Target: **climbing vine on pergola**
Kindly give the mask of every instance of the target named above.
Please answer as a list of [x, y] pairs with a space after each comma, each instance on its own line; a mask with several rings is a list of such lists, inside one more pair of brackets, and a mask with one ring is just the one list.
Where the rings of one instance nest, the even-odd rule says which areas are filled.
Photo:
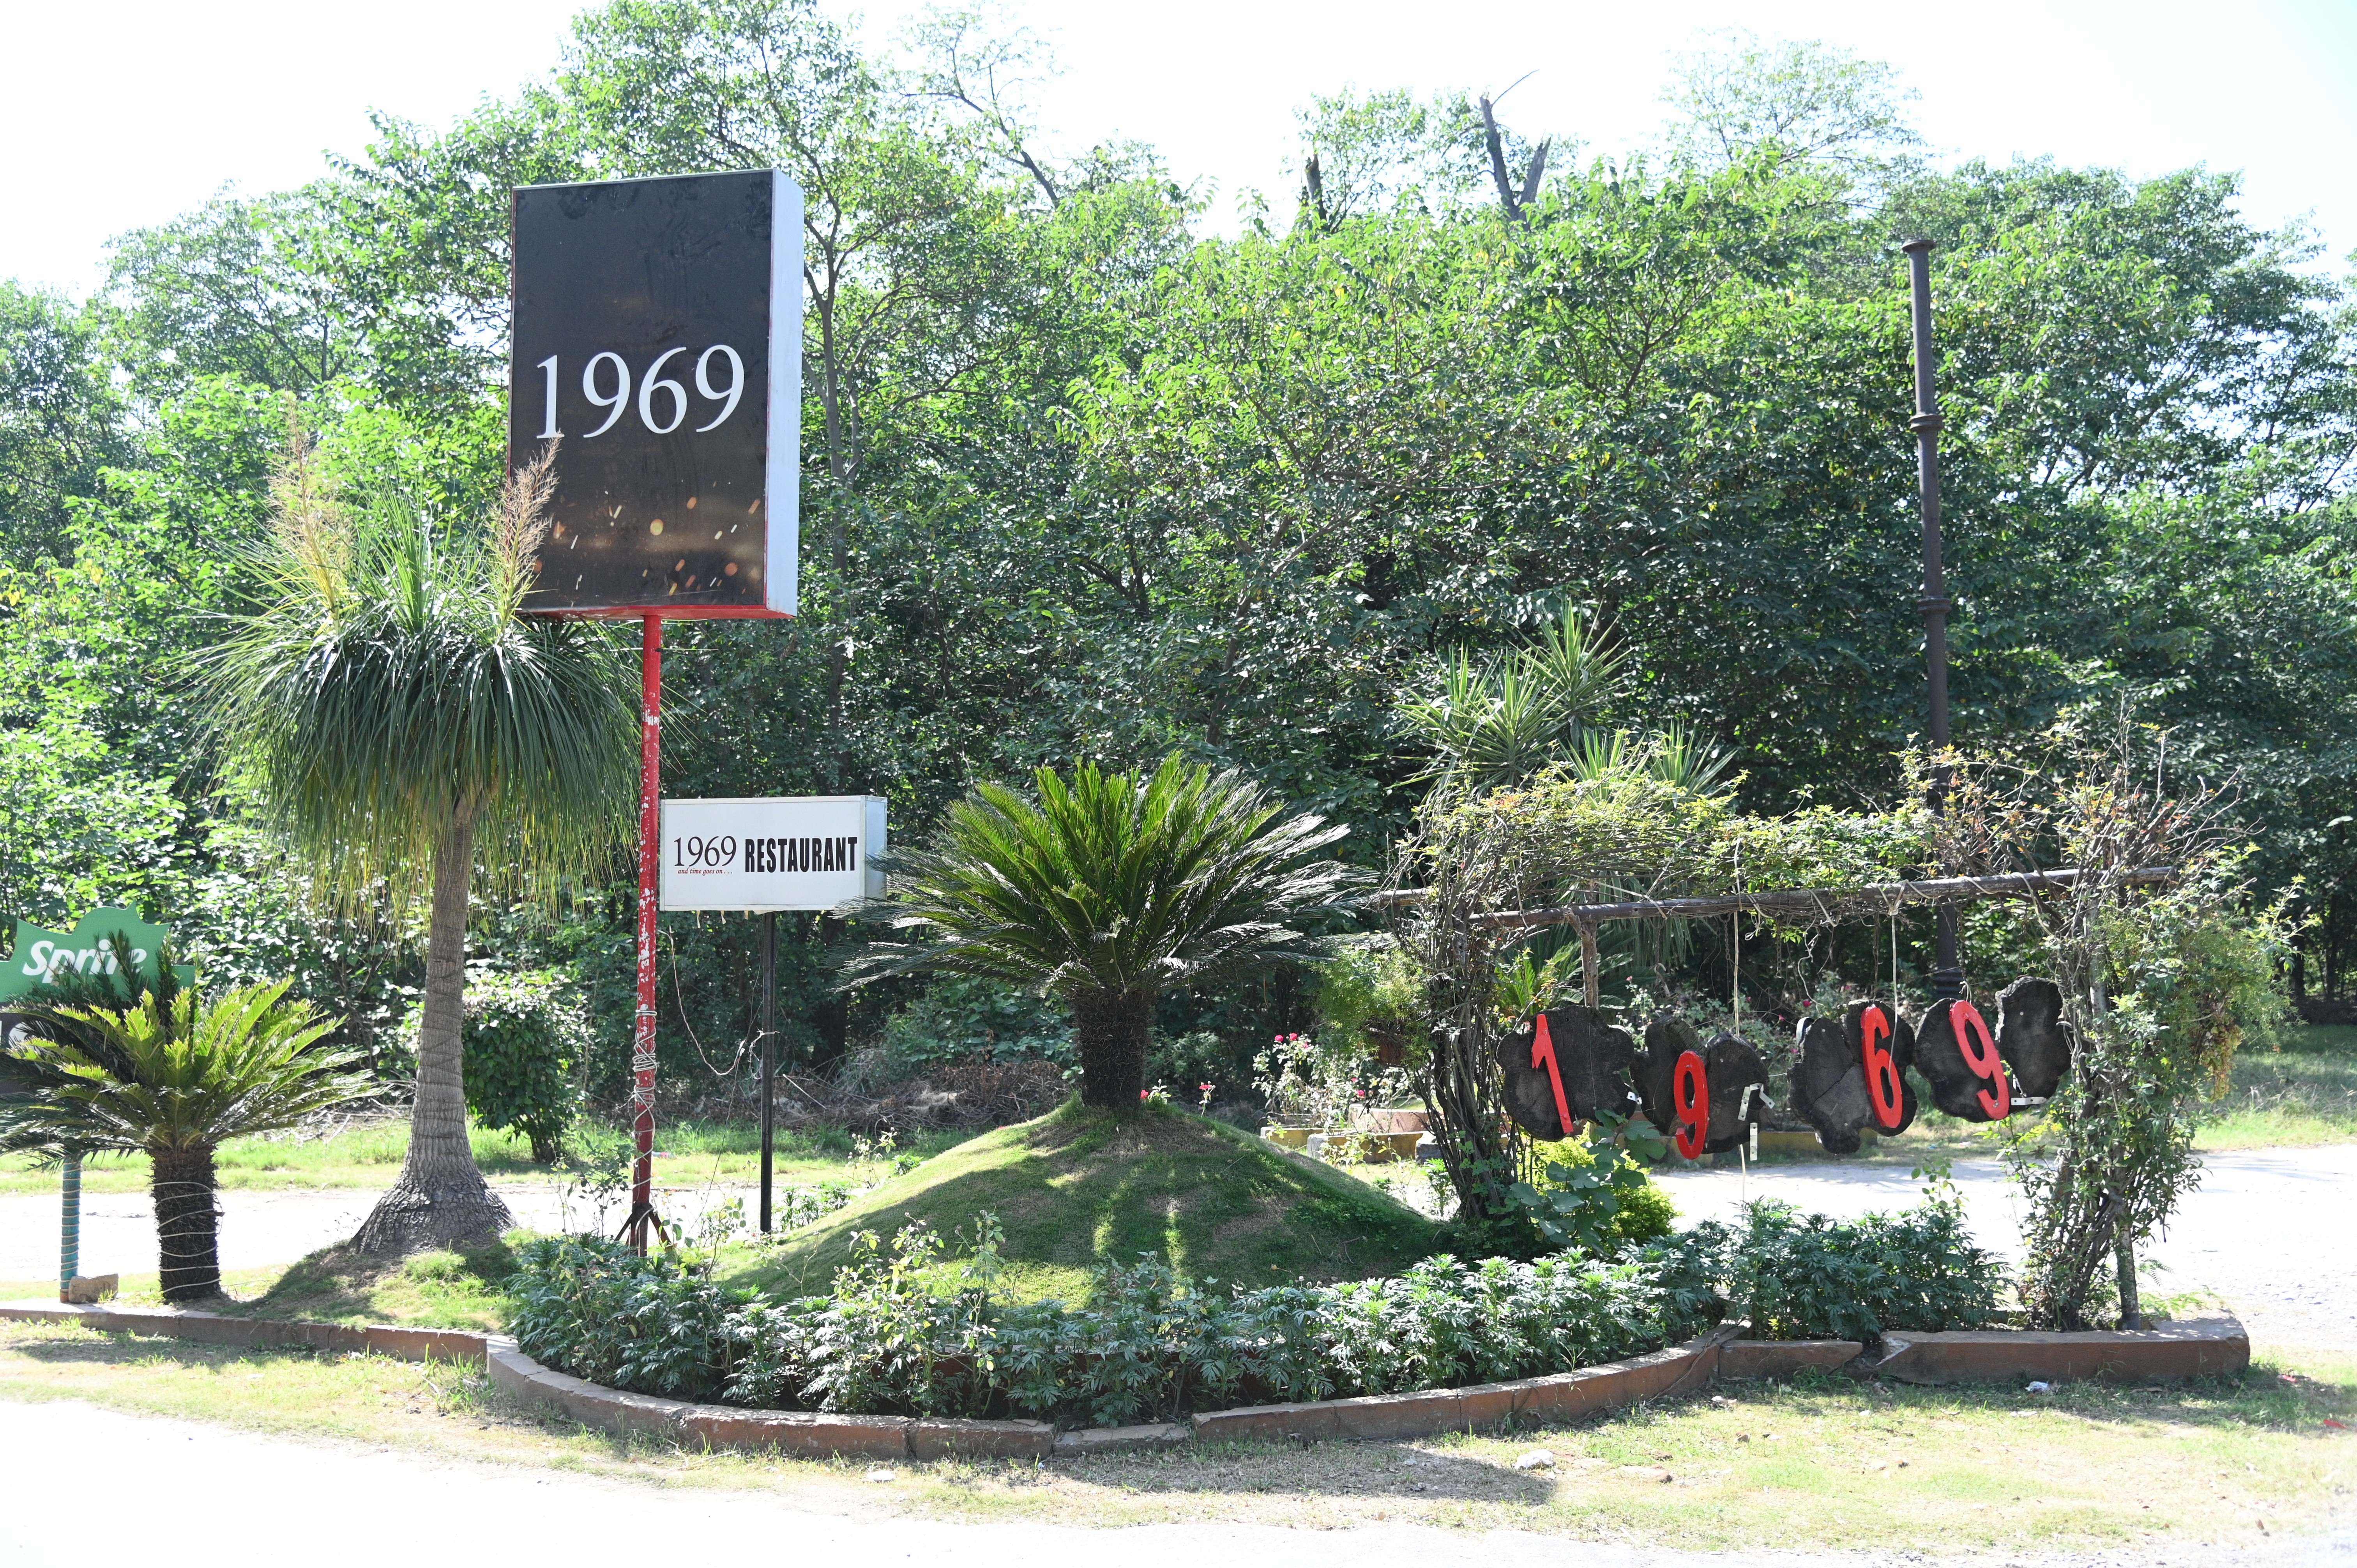
[[[1948, 781], [1941, 811], [1916, 800], [1881, 811], [1752, 815], [1738, 810], [1732, 789], [1701, 793], [1649, 777], [1640, 766], [1581, 779], [1568, 771], [1428, 811], [1384, 896], [1402, 957], [1418, 978], [1417, 1065], [1436, 1137], [1465, 1215], [1477, 1225], [1510, 1215], [1508, 1189], [1534, 1168], [1536, 1148], [1507, 1117], [1494, 1045], [1516, 1023], [1512, 960], [1545, 929], [1568, 926], [1579, 933], [1585, 1001], [1600, 1004], [1597, 931], [1615, 920], [1693, 920], [1742, 914], [1780, 933], [1889, 919], [1908, 906], [1997, 897], [2017, 903], [2039, 933], [2088, 1065], [2045, 1119], [2065, 1144], [2059, 1166], [2022, 1169], [2037, 1200], [2024, 1294], [2040, 1321], [2077, 1326], [2095, 1294], [2093, 1258], [2116, 1259], [2128, 1315], [2134, 1316], [2133, 1244], [2159, 1223], [2192, 1178], [2185, 1153], [2199, 1086], [2172, 1076], [2142, 1133], [2102, 1132], [2079, 1150], [2074, 1133], [2106, 1126], [2135, 1075], [2153, 1076], [2152, 1058], [2217, 1064], [2249, 1018], [2266, 1013], [2267, 958], [2284, 933], [2233, 876], [2231, 790], [2198, 781], [2172, 791], [2126, 731], [2108, 746], [2064, 735], [2034, 757], [1910, 757], [1909, 773]], [[2118, 998], [2190, 982], [2205, 1007], [2180, 1007], [2165, 1041], [2142, 1021], [2122, 1021]]]

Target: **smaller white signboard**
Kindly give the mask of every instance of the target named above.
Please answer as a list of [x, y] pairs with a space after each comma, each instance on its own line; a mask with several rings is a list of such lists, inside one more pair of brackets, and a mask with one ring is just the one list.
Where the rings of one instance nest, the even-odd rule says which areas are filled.
[[750, 912], [837, 909], [884, 895], [884, 876], [872, 862], [886, 847], [887, 800], [876, 796], [669, 800], [662, 802], [659, 908], [665, 910], [731, 910]]

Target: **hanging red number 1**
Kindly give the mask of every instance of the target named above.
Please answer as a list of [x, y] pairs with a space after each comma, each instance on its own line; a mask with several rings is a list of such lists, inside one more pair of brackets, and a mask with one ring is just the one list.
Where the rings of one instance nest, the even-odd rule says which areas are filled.
[[1547, 1015], [1541, 1013], [1535, 1020], [1531, 1065], [1534, 1069], [1544, 1066], [1548, 1074], [1555, 1104], [1561, 1128], [1561, 1137], [1567, 1139], [1575, 1135], [1576, 1125], [1567, 1101]]
[[1892, 1033], [1889, 1016], [1880, 1006], [1869, 1004], [1860, 1016], [1863, 1063], [1876, 1122], [1885, 1132], [1896, 1132], [1904, 1121], [1903, 1085], [1889, 1044]]
[[2009, 1089], [2005, 1067], [1985, 1018], [1970, 1002], [1959, 999], [1952, 1004], [1949, 1016], [1957, 1047], [1966, 1067], [1978, 1078], [1992, 1086], [1976, 1093], [1982, 1109], [1991, 1121], [2007, 1119], [2010, 1112]]
[[1678, 1123], [1674, 1143], [1682, 1158], [1695, 1159], [1703, 1151], [1706, 1140], [1709, 1108], [1707, 1079], [1703, 1057], [1688, 1050], [1678, 1057], [1674, 1069], [1672, 1094], [1674, 1113]]

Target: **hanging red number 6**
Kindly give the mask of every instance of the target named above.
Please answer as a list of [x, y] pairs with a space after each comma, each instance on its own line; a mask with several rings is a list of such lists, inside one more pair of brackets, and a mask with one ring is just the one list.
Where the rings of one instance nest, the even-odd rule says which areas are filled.
[[1701, 1155], [1706, 1142], [1708, 1118], [1708, 1087], [1704, 1059], [1696, 1052], [1685, 1051], [1677, 1058], [1674, 1070], [1672, 1101], [1674, 1116], [1680, 1124], [1675, 1134], [1675, 1145], [1682, 1157], [1691, 1160]]
[[1972, 1004], [1960, 998], [1951, 1004], [1950, 1020], [1958, 1049], [1966, 1066], [1975, 1076], [1989, 1083], [1993, 1088], [1978, 1091], [1977, 1097], [1982, 1109], [1991, 1121], [2006, 1119], [2009, 1113], [2009, 1088], [2005, 1069], [1986, 1022]]
[[1868, 1005], [1860, 1016], [1863, 1063], [1876, 1122], [1884, 1132], [1895, 1132], [1900, 1125], [1904, 1113], [1902, 1082], [1892, 1054], [1887, 1045], [1893, 1031], [1889, 1015], [1878, 1005]]

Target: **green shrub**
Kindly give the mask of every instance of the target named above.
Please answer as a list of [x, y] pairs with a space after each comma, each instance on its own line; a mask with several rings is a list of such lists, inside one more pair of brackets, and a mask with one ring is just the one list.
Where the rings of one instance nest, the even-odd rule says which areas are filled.
[[939, 1237], [913, 1226], [884, 1246], [871, 1234], [830, 1295], [787, 1302], [730, 1298], [685, 1265], [591, 1239], [540, 1240], [522, 1250], [511, 1326], [527, 1353], [576, 1375], [638, 1391], [790, 1408], [964, 1416], [1017, 1415], [1114, 1425], [1243, 1402], [1370, 1394], [1534, 1375], [1625, 1356], [1687, 1337], [1717, 1315], [1707, 1266], [1682, 1239], [1611, 1262], [1575, 1252], [1534, 1261], [1427, 1259], [1400, 1276], [1337, 1285], [1225, 1290], [1183, 1278], [1157, 1259], [1100, 1270], [1086, 1305], [1009, 1303], [996, 1294], [996, 1227], [985, 1217], [969, 1261], [945, 1263]]
[[[477, 972], [468, 977], [462, 1033], [464, 1082], [468, 1107], [479, 1125], [521, 1133], [531, 1141], [533, 1160], [546, 1165], [560, 1158], [562, 1134], [581, 1109], [580, 1069], [592, 1044], [586, 1012], [562, 979], [552, 971], [512, 973]], [[412, 1006], [402, 1031], [402, 1064], [413, 1064], [423, 1004]]]
[[[1503, 1251], [1519, 1252], [1576, 1246], [1607, 1254], [1670, 1235], [1677, 1210], [1667, 1192], [1651, 1181], [1647, 1167], [1622, 1141], [1642, 1147], [1660, 1142], [1648, 1127], [1609, 1115], [1583, 1139], [1547, 1145], [1535, 1180], [1514, 1182], [1506, 1188], [1515, 1212], [1505, 1226], [1492, 1226]], [[1530, 1244], [1517, 1244], [1517, 1231], [1530, 1232]]]
[[1719, 1259], [1717, 1271], [1732, 1314], [1749, 1318], [1754, 1335], [1770, 1339], [1831, 1338], [1872, 1341], [1889, 1330], [1938, 1331], [1980, 1329], [1992, 1322], [2006, 1271], [1996, 1258], [1970, 1240], [1960, 1200], [1952, 1193], [1936, 1194], [1913, 1208], [1892, 1216], [1870, 1214], [1856, 1221], [1836, 1221], [1821, 1215], [1801, 1216], [1791, 1206], [1767, 1199], [1751, 1205], [1741, 1230], [1707, 1223], [1692, 1232], [1698, 1249]]
[[1078, 1063], [1071, 1028], [1063, 1008], [1017, 986], [980, 977], [947, 974], [933, 976], [919, 996], [886, 1021], [881, 1037], [891, 1078], [910, 1077], [940, 1063], [976, 1059], [1004, 1062], [1035, 1057], [1067, 1068]]

